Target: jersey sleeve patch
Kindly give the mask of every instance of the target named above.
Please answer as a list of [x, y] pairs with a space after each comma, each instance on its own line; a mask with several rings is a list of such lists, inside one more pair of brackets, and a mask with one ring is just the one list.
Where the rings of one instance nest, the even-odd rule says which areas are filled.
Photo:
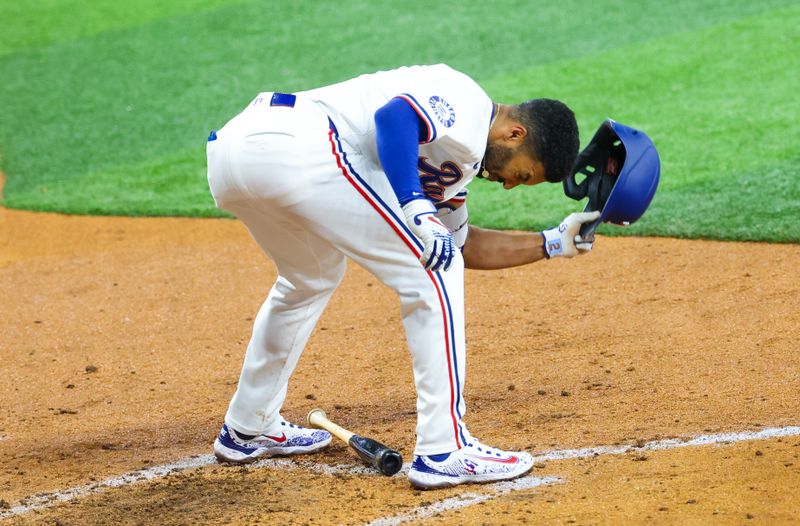
[[444, 99], [436, 95], [430, 97], [428, 102], [434, 114], [437, 118], [446, 128], [450, 128], [455, 123], [455, 112], [451, 105]]
[[419, 144], [426, 144], [435, 140], [437, 134], [435, 125], [429, 114], [423, 106], [410, 94], [405, 93], [396, 96], [406, 101], [415, 111], [425, 124], [427, 128], [427, 139]]

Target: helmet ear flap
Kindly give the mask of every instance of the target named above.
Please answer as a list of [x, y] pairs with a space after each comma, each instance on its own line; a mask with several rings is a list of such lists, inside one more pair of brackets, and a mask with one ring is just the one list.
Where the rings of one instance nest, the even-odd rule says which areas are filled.
[[[625, 147], [611, 126], [611, 120], [607, 119], [601, 125], [590, 142], [577, 158], [571, 173], [563, 181], [564, 192], [569, 197], [576, 200], [581, 200], [588, 197], [588, 203], [583, 211], [602, 211], [614, 186], [625, 159]], [[589, 238], [602, 220], [602, 216], [596, 222], [585, 224], [581, 231], [581, 235], [585, 238]], [[580, 176], [583, 180], [578, 183]]]
[[[575, 200], [580, 200], [589, 197], [589, 204], [586, 211], [601, 210], [614, 184], [625, 159], [625, 147], [611, 126], [608, 118], [598, 129], [590, 142], [578, 156], [572, 170], [572, 174], [566, 177], [563, 182], [565, 194]], [[582, 175], [584, 179], [578, 184], [577, 178]]]

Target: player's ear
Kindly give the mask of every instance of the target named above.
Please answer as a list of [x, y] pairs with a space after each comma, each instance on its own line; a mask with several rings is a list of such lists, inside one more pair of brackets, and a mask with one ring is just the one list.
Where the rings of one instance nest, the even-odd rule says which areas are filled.
[[525, 141], [526, 136], [527, 138], [528, 131], [525, 126], [517, 122], [513, 122], [509, 127], [506, 132], [506, 140], [515, 146], [521, 146]]

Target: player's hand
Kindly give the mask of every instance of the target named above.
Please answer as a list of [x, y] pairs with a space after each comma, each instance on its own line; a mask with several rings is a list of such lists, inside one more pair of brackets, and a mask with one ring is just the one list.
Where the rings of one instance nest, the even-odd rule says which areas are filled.
[[543, 231], [545, 256], [548, 258], [555, 257], [572, 257], [583, 254], [590, 251], [593, 245], [593, 239], [584, 240], [579, 234], [580, 229], [583, 224], [594, 221], [600, 217], [600, 211], [589, 212], [573, 213], [563, 220], [561, 224], [557, 227]]
[[414, 199], [402, 207], [408, 225], [412, 232], [424, 243], [424, 251], [419, 260], [427, 270], [436, 271], [440, 270], [448, 271], [454, 259], [455, 244], [451, 233], [436, 217], [436, 209], [432, 203], [426, 199]]

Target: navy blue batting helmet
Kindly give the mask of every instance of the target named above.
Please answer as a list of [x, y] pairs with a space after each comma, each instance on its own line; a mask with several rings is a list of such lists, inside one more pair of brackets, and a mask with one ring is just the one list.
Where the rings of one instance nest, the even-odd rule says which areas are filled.
[[[579, 154], [570, 176], [563, 180], [565, 195], [577, 200], [589, 197], [585, 211], [602, 211], [598, 221], [584, 225], [580, 233], [585, 238], [589, 237], [601, 222], [608, 222], [620, 225], [629, 225], [641, 217], [648, 207], [656, 191], [660, 175], [660, 160], [654, 144], [644, 132], [617, 122], [611, 119], [605, 119], [586, 148]], [[581, 173], [585, 178], [580, 184], [575, 179]]]

